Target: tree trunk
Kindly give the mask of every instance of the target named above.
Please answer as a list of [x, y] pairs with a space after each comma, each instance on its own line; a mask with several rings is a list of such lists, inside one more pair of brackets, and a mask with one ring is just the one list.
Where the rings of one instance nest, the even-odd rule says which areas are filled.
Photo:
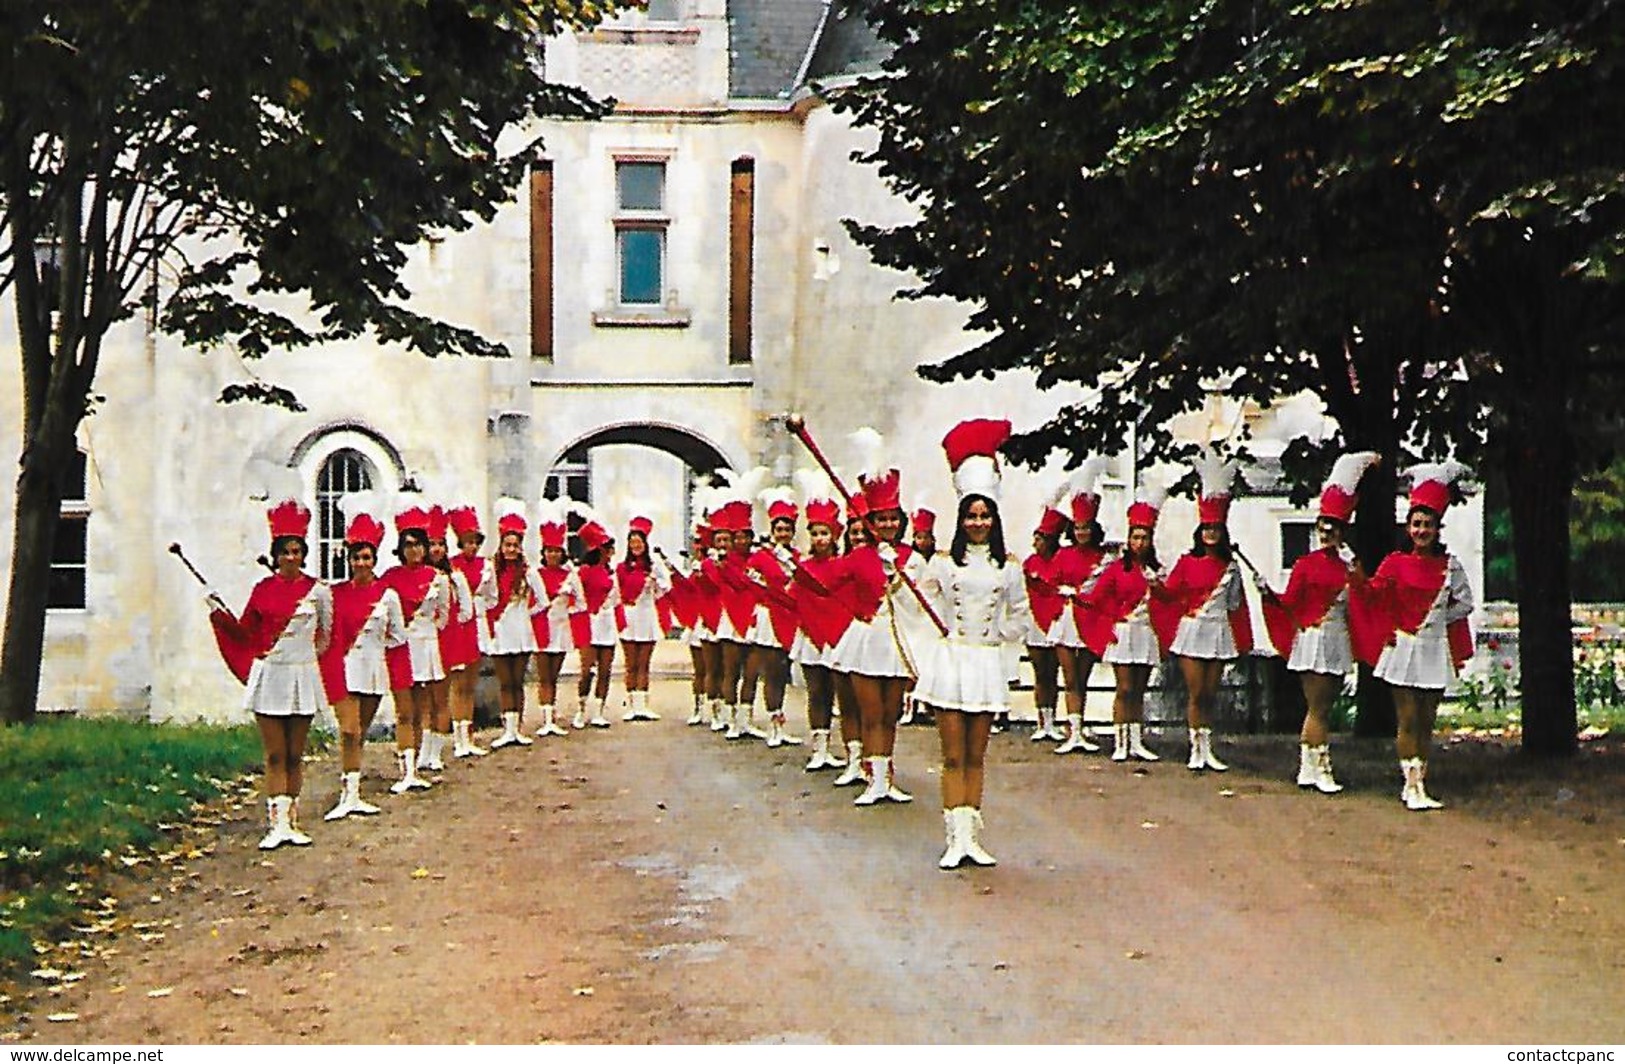
[[[1367, 573], [1373, 573], [1386, 555], [1394, 548], [1395, 536], [1394, 507], [1398, 480], [1398, 446], [1395, 440], [1365, 440], [1354, 446], [1377, 450], [1382, 456], [1382, 462], [1367, 472], [1361, 483], [1361, 502], [1356, 515], [1352, 546]], [[1360, 665], [1357, 672], [1356, 711], [1353, 729], [1355, 735], [1363, 737], [1391, 737], [1396, 734], [1397, 720], [1387, 685], [1373, 676], [1370, 666]]]
[[41, 433], [25, 449], [17, 485], [14, 533], [6, 611], [3, 649], [0, 653], [0, 717], [6, 724], [31, 723], [36, 712], [44, 646], [47, 597], [54, 539], [62, 496], [62, 471], [73, 442], [73, 421], [53, 410], [47, 413]]
[[1577, 723], [1573, 671], [1569, 571], [1570, 539], [1569, 517], [1574, 483], [1574, 458], [1560, 385], [1527, 396], [1525, 430], [1504, 449], [1509, 490], [1519, 614], [1519, 659], [1524, 751], [1538, 755], [1571, 756], [1577, 751]]

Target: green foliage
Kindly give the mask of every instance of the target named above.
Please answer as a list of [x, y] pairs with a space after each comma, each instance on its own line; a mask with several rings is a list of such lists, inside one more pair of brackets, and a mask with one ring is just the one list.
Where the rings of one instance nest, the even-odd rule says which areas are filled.
[[165, 835], [160, 824], [184, 822], [197, 805], [221, 795], [232, 781], [257, 768], [263, 761], [258, 736], [252, 727], [168, 726], [110, 720], [44, 720], [30, 728], [0, 728], [0, 893], [0, 970], [33, 958], [32, 941], [52, 936], [77, 914], [94, 877], [117, 866], [118, 857], [161, 847]]
[[[1186, 457], [1170, 426], [1215, 391], [1260, 404], [1307, 389], [1317, 393], [1342, 430], [1336, 444], [1379, 451], [1390, 479], [1401, 457], [1453, 457], [1504, 467], [1520, 503], [1520, 604], [1545, 637], [1524, 640], [1552, 727], [1540, 733], [1554, 753], [1573, 718], [1560, 624], [1568, 594], [1564, 513], [1575, 475], [1615, 431], [1625, 399], [1625, 289], [1618, 284], [1625, 233], [1625, 111], [1625, 10], [1603, 0], [1556, 5], [1500, 0], [1429, 5], [1396, 0], [1175, 0], [1067, 5], [900, 0], [870, 5], [871, 22], [895, 48], [890, 73], [836, 101], [879, 135], [869, 160], [921, 213], [901, 227], [850, 226], [879, 262], [921, 278], [910, 294], [966, 301], [978, 344], [920, 372], [933, 381], [1023, 370], [1042, 388], [1076, 381], [1088, 396], [1008, 444], [1011, 458], [1036, 464], [1058, 449], [1074, 460], [1135, 446], [1150, 461]], [[1369, 564], [1390, 544], [1386, 513], [1359, 527], [1355, 544]], [[1288, 454], [1287, 471], [1302, 478], [1324, 472], [1326, 458], [1303, 441]], [[1392, 479], [1368, 485], [1369, 495], [1387, 494]]]
[[[1620, 456], [1603, 469], [1581, 476], [1576, 484], [1570, 513], [1570, 564], [1573, 575], [1573, 598], [1576, 603], [1625, 601], [1625, 456]], [[1510, 599], [1515, 595], [1517, 573], [1513, 545], [1512, 523], [1503, 477], [1486, 477], [1485, 560], [1485, 596], [1486, 600]]]

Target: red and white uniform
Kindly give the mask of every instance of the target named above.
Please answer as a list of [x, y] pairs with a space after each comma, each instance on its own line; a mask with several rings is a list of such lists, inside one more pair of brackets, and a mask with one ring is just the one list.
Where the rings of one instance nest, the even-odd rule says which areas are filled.
[[450, 583], [445, 575], [425, 563], [414, 565], [397, 565], [379, 577], [399, 598], [406, 625], [406, 638], [403, 644], [385, 651], [393, 689], [402, 689], [413, 684], [444, 679], [446, 674], [440, 653], [439, 633], [450, 617], [451, 595]]
[[[478, 591], [491, 564], [488, 559], [480, 555], [469, 557], [459, 554], [450, 558], [454, 571], [462, 577], [462, 582], [469, 591], [470, 610], [472, 616], [467, 623], [471, 623], [475, 639], [476, 654], [487, 653], [490, 636], [489, 623], [478, 597]], [[454, 595], [460, 596], [462, 589], [454, 585]], [[477, 656], [463, 663], [472, 664], [477, 660]], [[467, 657], [466, 649], [462, 656]]]
[[532, 625], [540, 651], [546, 653], [567, 653], [576, 649], [570, 619], [571, 612], [585, 600], [573, 567], [562, 565], [556, 568], [544, 566], [537, 571], [542, 588], [542, 608], [532, 614]]
[[1272, 642], [1287, 659], [1288, 670], [1343, 676], [1355, 666], [1349, 627], [1350, 588], [1354, 570], [1352, 552], [1322, 549], [1304, 555], [1295, 562], [1283, 595], [1264, 597], [1264, 617]]
[[825, 558], [806, 557], [793, 574], [790, 593], [798, 628], [791, 652], [792, 659], [799, 664], [835, 668], [834, 649], [855, 618], [852, 606], [841, 594], [833, 590], [843, 560], [838, 555]]
[[789, 586], [798, 557], [796, 551], [782, 547], [782, 552], [763, 547], [750, 556], [749, 568], [761, 578], [765, 587], [758, 589], [758, 599], [748, 641], [753, 644], [787, 651], [794, 641], [797, 630], [797, 621], [788, 596]]
[[532, 620], [533, 615], [545, 608], [544, 588], [533, 567], [527, 564], [504, 566], [497, 560], [486, 566], [478, 594], [482, 610], [489, 625], [490, 634], [486, 652], [494, 656], [535, 653], [539, 648]]
[[652, 553], [647, 556], [650, 564], [648, 569], [632, 566], [624, 560], [614, 568], [618, 607], [616, 615], [619, 639], [624, 642], [656, 642], [664, 636], [657, 601], [672, 592], [674, 585], [670, 568], [660, 556]]
[[581, 565], [574, 572], [582, 596], [571, 604], [575, 607], [569, 619], [576, 647], [594, 646], [601, 647], [614, 647], [618, 640], [616, 608], [621, 605], [614, 575], [606, 562], [598, 565]]
[[876, 544], [866, 544], [842, 557], [833, 591], [846, 596], [855, 616], [834, 651], [834, 667], [840, 671], [874, 677], [913, 677], [918, 672], [906, 622], [900, 622], [897, 597], [910, 594], [906, 589], [894, 592], [888, 587], [894, 570], [900, 569], [917, 583], [923, 576], [924, 564], [908, 546], [894, 546], [894, 562], [884, 562]]
[[1475, 605], [1463, 566], [1453, 555], [1422, 555], [1398, 551], [1387, 556], [1363, 587], [1355, 589], [1351, 601], [1351, 633], [1356, 655], [1374, 667], [1376, 677], [1396, 686], [1442, 691], [1474, 650], [1467, 620]]
[[1252, 650], [1251, 628], [1239, 566], [1234, 560], [1226, 562], [1210, 554], [1200, 557], [1187, 553], [1176, 563], [1165, 584], [1167, 600], [1179, 610], [1171, 638], [1164, 632], [1169, 652], [1186, 657], [1210, 660], [1229, 660]]
[[319, 633], [331, 633], [333, 622], [333, 600], [329, 587], [302, 573], [290, 580], [272, 574], [255, 584], [240, 618], [216, 609], [211, 615], [218, 643], [229, 668], [246, 683], [243, 707], [254, 714], [270, 716], [313, 716], [327, 702], [318, 666], [316, 643]]
[[465, 568], [458, 565], [461, 556], [451, 558], [451, 572], [447, 574], [451, 593], [451, 600], [447, 624], [440, 632], [440, 645], [442, 661], [448, 672], [460, 671], [477, 662], [484, 648], [478, 619], [483, 613], [476, 600], [474, 589], [467, 578]]
[[1156, 666], [1162, 661], [1163, 647], [1152, 624], [1150, 607], [1152, 600], [1144, 568], [1132, 561], [1111, 560], [1104, 563], [1100, 576], [1087, 600], [1089, 608], [1087, 629], [1082, 633], [1086, 645], [1101, 660], [1109, 664]]
[[716, 639], [741, 643], [747, 642], [755, 615], [755, 608], [758, 601], [757, 589], [747, 571], [747, 557], [730, 550], [720, 561], [706, 560], [702, 564], [702, 571], [711, 585], [715, 587], [718, 606], [712, 631]]
[[330, 703], [355, 695], [383, 695], [391, 689], [385, 655], [387, 648], [403, 645], [405, 638], [405, 623], [398, 596], [379, 579], [363, 588], [348, 580], [331, 587], [334, 620], [331, 641], [321, 660], [322, 679]]

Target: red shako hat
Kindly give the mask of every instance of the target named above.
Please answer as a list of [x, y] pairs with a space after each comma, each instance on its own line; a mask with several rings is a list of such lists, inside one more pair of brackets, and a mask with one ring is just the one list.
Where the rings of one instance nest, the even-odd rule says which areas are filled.
[[1166, 499], [1167, 488], [1158, 482], [1147, 480], [1141, 483], [1136, 492], [1135, 500], [1127, 509], [1127, 524], [1129, 528], [1141, 527], [1154, 530], [1156, 526], [1160, 511]]
[[436, 503], [428, 509], [428, 523], [426, 527], [428, 538], [432, 541], [445, 541], [447, 537], [448, 523], [448, 515], [446, 510]]
[[902, 509], [900, 497], [900, 470], [883, 458], [884, 439], [875, 429], [864, 427], [851, 434], [849, 438], [859, 456], [857, 478], [869, 512], [871, 513]]
[[1084, 461], [1077, 471], [1069, 478], [1068, 489], [1071, 494], [1069, 507], [1074, 525], [1081, 528], [1097, 521], [1101, 500], [1097, 484], [1107, 465], [1105, 458], [1093, 457]]
[[297, 500], [287, 499], [270, 508], [267, 512], [267, 519], [271, 538], [294, 536], [304, 540], [307, 536], [312, 513]]
[[569, 506], [565, 500], [555, 499], [542, 499], [535, 508], [535, 513], [538, 532], [542, 548], [565, 549], [567, 545]]
[[935, 511], [922, 506], [915, 509], [910, 518], [910, 527], [917, 532], [929, 534], [934, 533], [936, 518]]
[[1366, 451], [1343, 454], [1337, 459], [1323, 486], [1319, 501], [1319, 517], [1347, 524], [1351, 521], [1359, 500], [1357, 489], [1360, 481], [1367, 470], [1380, 462], [1380, 456], [1375, 452]]
[[346, 544], [366, 544], [377, 550], [381, 544], [386, 530], [380, 522], [367, 513], [357, 513], [349, 523], [344, 538]]
[[944, 435], [942, 446], [949, 466], [956, 491], [962, 497], [973, 493], [998, 501], [1001, 482], [998, 450], [1008, 439], [1013, 428], [1009, 420], [984, 418], [961, 421]]
[[499, 498], [496, 505], [498, 537], [515, 534], [523, 538], [527, 530], [528, 526], [523, 504], [520, 500], [509, 497]]
[[1406, 471], [1412, 485], [1409, 495], [1409, 504], [1412, 508], [1423, 507], [1441, 517], [1458, 493], [1457, 482], [1468, 473], [1467, 467], [1458, 462], [1447, 461], [1440, 463], [1430, 463], [1413, 466]]
[[398, 535], [413, 529], [426, 533], [429, 527], [430, 517], [428, 510], [420, 506], [413, 506], [396, 513], [394, 523]]
[[1231, 489], [1237, 468], [1236, 463], [1210, 450], [1205, 450], [1196, 465], [1200, 486], [1198, 501], [1198, 521], [1200, 525], [1216, 524], [1221, 525], [1226, 524], [1232, 499]]
[[451, 529], [460, 541], [464, 541], [471, 535], [483, 535], [477, 511], [471, 506], [464, 505], [446, 510], [446, 519]]

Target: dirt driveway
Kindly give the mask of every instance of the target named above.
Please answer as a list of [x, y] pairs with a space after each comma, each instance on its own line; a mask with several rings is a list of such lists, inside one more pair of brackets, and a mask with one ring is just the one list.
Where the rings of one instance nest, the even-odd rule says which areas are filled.
[[582, 733], [451, 765], [434, 791], [407, 799], [381, 794], [387, 751], [370, 747], [364, 790], [386, 808], [380, 818], [321, 824], [335, 787], [332, 763], [310, 765], [306, 820], [316, 845], [260, 854], [258, 805], [242, 805], [187, 843], [201, 855], [135, 871], [80, 941], [89, 958], [64, 952], [41, 961], [77, 978], [20, 996], [0, 1012], [9, 1039], [70, 1043], [979, 1042], [1619, 1042], [1625, 1039], [1625, 821], [1618, 808], [1620, 748], [1592, 747], [1593, 763], [1503, 785], [1451, 786], [1455, 748], [1438, 756], [1435, 791], [1451, 805], [1439, 814], [1405, 814], [1385, 749], [1344, 745], [1350, 791], [1334, 799], [1303, 795], [1287, 780], [1296, 749], [1280, 737], [1224, 745], [1236, 768], [1226, 775], [1188, 773], [1182, 736], [1157, 740], [1167, 759], [1139, 770], [1097, 756], [1057, 758], [1019, 729], [994, 737], [986, 806], [995, 869], [941, 873], [933, 730], [907, 727], [900, 741], [901, 782], [918, 797], [912, 805], [853, 809], [854, 792], [802, 771], [806, 748], [769, 749], [683, 726], [687, 685], [664, 679], [653, 696], [663, 721]]

